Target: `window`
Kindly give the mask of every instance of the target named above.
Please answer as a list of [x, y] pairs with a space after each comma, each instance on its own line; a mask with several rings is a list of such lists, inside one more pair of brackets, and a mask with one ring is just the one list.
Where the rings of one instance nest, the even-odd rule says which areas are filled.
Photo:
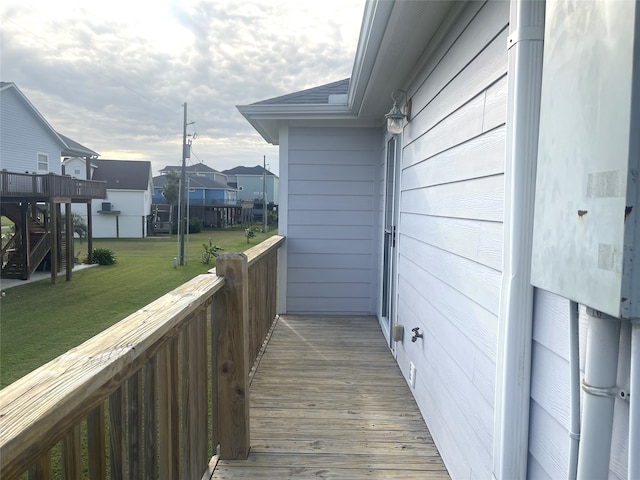
[[74, 169], [74, 173], [75, 175], [79, 175], [81, 173], [80, 171], [80, 167], [75, 167]]
[[48, 167], [48, 154], [38, 153], [37, 158], [37, 166], [38, 172], [46, 172], [49, 170]]

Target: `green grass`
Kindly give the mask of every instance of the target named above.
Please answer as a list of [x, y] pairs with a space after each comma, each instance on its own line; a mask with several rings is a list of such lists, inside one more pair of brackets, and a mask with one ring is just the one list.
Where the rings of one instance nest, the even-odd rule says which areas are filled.
[[[0, 301], [0, 388], [6, 386], [43, 364], [76, 346], [183, 283], [215, 266], [201, 264], [202, 246], [211, 237], [214, 243], [223, 247], [225, 252], [242, 251], [259, 243], [276, 231], [265, 234], [257, 233], [248, 245], [243, 231], [213, 231], [190, 235], [188, 251], [185, 245], [186, 265], [174, 269], [174, 258], [177, 254], [177, 237], [136, 239], [94, 240], [94, 248], [107, 248], [114, 251], [117, 261], [115, 265], [94, 267], [75, 272], [71, 281], [67, 283], [63, 272], [55, 286], [48, 280], [38, 281], [9, 289]], [[87, 246], [76, 241], [76, 252], [86, 251]]]

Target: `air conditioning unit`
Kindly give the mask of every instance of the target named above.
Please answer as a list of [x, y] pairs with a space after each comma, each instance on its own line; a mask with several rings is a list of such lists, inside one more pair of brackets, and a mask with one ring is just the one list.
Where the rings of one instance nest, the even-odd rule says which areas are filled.
[[102, 202], [102, 206], [101, 210], [106, 212], [111, 211], [111, 202]]

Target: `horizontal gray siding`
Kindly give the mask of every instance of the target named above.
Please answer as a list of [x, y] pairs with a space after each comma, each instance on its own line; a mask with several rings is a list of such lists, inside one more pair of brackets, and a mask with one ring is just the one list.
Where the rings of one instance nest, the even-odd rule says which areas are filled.
[[[569, 431], [570, 423], [569, 314], [569, 300], [541, 289], [536, 289], [534, 300], [531, 388], [531, 411], [529, 441], [530, 462], [528, 475], [530, 479], [567, 478], [570, 443]], [[614, 425], [610, 463], [610, 479], [627, 479], [627, 463], [629, 406], [627, 402], [617, 399], [614, 414]], [[630, 327], [628, 322], [622, 322], [618, 377], [617, 385], [624, 387], [628, 386], [630, 358]], [[580, 339], [581, 369], [584, 370], [584, 358], [586, 350], [587, 322], [583, 307], [580, 322]]]
[[288, 176], [287, 265], [287, 312], [302, 313], [373, 314], [374, 264], [374, 197], [377, 187], [374, 181], [381, 148], [381, 131], [377, 128], [355, 128], [351, 129], [290, 127], [289, 131]]
[[399, 239], [398, 284], [398, 320], [408, 330], [419, 326], [425, 338], [414, 343], [406, 340], [397, 346], [398, 362], [407, 377], [410, 361], [416, 365], [417, 373], [414, 394], [452, 478], [492, 478], [492, 461], [498, 314], [501, 277], [507, 82], [507, 33], [509, 6], [507, 2], [470, 2], [438, 46], [410, 91], [413, 114], [403, 133]]
[[48, 155], [49, 167], [49, 172], [61, 174], [61, 146], [56, 138], [52, 134], [22, 101], [13, 88], [2, 90], [0, 102], [2, 106], [0, 112], [0, 169], [5, 169], [9, 171], [22, 173], [27, 172], [37, 172], [37, 153], [43, 153]]

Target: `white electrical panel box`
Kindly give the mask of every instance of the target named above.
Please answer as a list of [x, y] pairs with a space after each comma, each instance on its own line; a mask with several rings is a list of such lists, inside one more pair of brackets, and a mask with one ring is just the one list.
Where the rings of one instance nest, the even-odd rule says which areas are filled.
[[543, 72], [532, 259], [532, 284], [616, 317], [631, 318], [640, 317], [640, 187], [640, 93], [639, 6], [635, 1], [581, 0], [547, 0], [545, 27]]

